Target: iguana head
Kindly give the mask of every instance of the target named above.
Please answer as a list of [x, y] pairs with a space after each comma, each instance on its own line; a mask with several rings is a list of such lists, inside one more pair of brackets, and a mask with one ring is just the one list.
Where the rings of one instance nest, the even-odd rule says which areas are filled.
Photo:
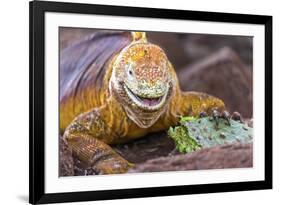
[[147, 42], [143, 39], [135, 41], [120, 52], [114, 61], [111, 82], [111, 89], [115, 97], [121, 103], [129, 118], [133, 120], [138, 126], [145, 128], [149, 127], [160, 117], [169, 101], [173, 87], [171, 72], [169, 74], [169, 62], [165, 53], [159, 46]]

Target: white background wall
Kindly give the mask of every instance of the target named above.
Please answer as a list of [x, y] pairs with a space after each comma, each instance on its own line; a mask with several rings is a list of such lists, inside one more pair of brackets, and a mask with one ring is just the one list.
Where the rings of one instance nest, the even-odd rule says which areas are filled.
[[[28, 31], [28, 0], [7, 1], [1, 1], [0, 24], [1, 22], [0, 41], [0, 131], [0, 204], [26, 204], [28, 199], [28, 102], [28, 74], [29, 70], [28, 63], [28, 48], [29, 44]], [[258, 1], [234, 0], [230, 1], [220, 0], [193, 0], [188, 1], [182, 0], [156, 0], [152, 1], [136, 0], [80, 0], [80, 2], [120, 5], [151, 7], [178, 9], [210, 11], [273, 15], [273, 60], [274, 74], [273, 78], [274, 92], [274, 168], [274, 190], [210, 194], [151, 198], [79, 203], [80, 204], [118, 204], [122, 205], [137, 204], [148, 204], [152, 203], [163, 204], [222, 204], [235, 205], [243, 203], [260, 204], [280, 204], [281, 200], [280, 191], [281, 186], [280, 177], [280, 148], [281, 142], [279, 134], [280, 121], [278, 116], [281, 115], [281, 95], [279, 90], [281, 73], [281, 62], [280, 58], [281, 52], [281, 7], [276, 0]], [[79, 2], [79, 0], [71, 0], [74, 2]]]

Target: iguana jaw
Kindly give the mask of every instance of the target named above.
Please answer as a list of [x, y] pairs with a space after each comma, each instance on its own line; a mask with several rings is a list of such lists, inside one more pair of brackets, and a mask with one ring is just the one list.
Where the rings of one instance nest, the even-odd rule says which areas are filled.
[[136, 94], [125, 84], [124, 83], [124, 88], [128, 97], [140, 108], [144, 110], [156, 110], [160, 109], [164, 105], [167, 95], [168, 92], [165, 92], [163, 95], [155, 97], [141, 97], [141, 96]]

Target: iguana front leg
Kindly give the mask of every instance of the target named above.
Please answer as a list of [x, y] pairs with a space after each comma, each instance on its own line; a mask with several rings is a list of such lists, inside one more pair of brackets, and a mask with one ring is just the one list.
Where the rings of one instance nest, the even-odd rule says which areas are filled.
[[229, 126], [230, 124], [230, 119], [234, 119], [233, 120], [242, 122], [243, 118], [240, 113], [236, 111], [231, 115], [230, 114], [227, 110], [225, 106], [223, 101], [211, 95], [205, 94], [207, 93], [193, 92], [181, 92], [181, 97], [178, 98], [181, 99], [175, 103], [178, 104], [182, 105], [180, 108], [180, 115], [183, 116], [194, 116], [201, 117], [212, 116], [217, 123], [218, 123], [218, 118], [222, 118], [226, 120]]
[[179, 111], [181, 116], [194, 116], [201, 117], [208, 116], [206, 115], [212, 116], [216, 119], [220, 117], [225, 118], [228, 122], [229, 116], [229, 114], [226, 109], [223, 101], [213, 96], [209, 95], [205, 93], [197, 92], [181, 92], [181, 94], [179, 98], [180, 100], [176, 103], [181, 105], [180, 107], [180, 111]]
[[110, 147], [107, 143], [110, 142], [113, 137], [114, 133], [110, 126], [110, 122], [106, 123], [107, 116], [102, 115], [105, 108], [96, 108], [91, 111], [81, 115], [74, 119], [72, 123], [68, 126], [65, 132], [63, 137], [67, 140], [69, 146], [73, 154], [80, 160], [85, 163], [89, 166], [93, 168], [97, 173], [102, 174], [109, 174], [122, 173], [126, 172], [133, 165], [123, 158]]

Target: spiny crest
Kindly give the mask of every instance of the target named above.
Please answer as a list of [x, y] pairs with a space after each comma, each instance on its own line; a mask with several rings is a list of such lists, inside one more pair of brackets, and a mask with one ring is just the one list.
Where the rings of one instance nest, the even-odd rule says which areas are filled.
[[133, 40], [133, 42], [139, 41], [140, 42], [146, 43], [147, 42], [146, 33], [144, 32], [131, 32]]

